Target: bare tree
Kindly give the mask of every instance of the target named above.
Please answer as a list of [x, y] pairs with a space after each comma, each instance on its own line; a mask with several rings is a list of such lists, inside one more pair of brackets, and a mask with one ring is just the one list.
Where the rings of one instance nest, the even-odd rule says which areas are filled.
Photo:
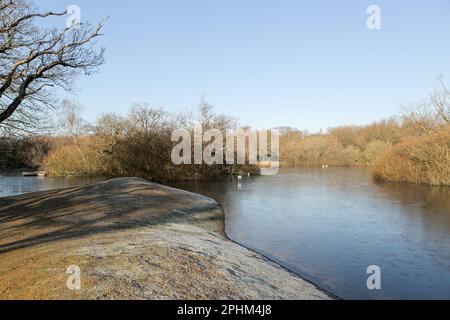
[[201, 124], [204, 131], [212, 128], [220, 130], [225, 132], [226, 130], [233, 129], [237, 129], [238, 125], [237, 119], [223, 114], [216, 114], [214, 111], [214, 106], [210, 104], [206, 101], [204, 97], [202, 97], [201, 101], [198, 107], [199, 114], [198, 121]]
[[169, 114], [161, 108], [156, 109], [151, 107], [148, 103], [137, 103], [139, 104], [134, 104], [129, 113], [129, 120], [131, 123], [131, 127], [144, 132], [153, 133], [158, 133], [164, 131], [168, 127], [169, 121]]
[[429, 98], [408, 107], [403, 107], [401, 119], [403, 127], [411, 129], [419, 134], [427, 134], [432, 132], [444, 125], [450, 124], [450, 90], [446, 87], [443, 76], [441, 75], [437, 77], [439, 83], [439, 87], [436, 87], [434, 91], [430, 94]]
[[441, 88], [435, 90], [431, 97], [431, 101], [434, 108], [436, 112], [438, 117], [443, 121], [448, 124], [450, 124], [450, 91], [445, 85], [443, 76], [439, 76], [438, 78]]
[[88, 172], [92, 171], [85, 155], [80, 146], [79, 138], [88, 133], [89, 129], [89, 125], [82, 119], [81, 114], [81, 107], [74, 102], [68, 100], [64, 100], [62, 109], [60, 117], [59, 122], [60, 127], [72, 138], [75, 146]]
[[441, 121], [434, 108], [432, 105], [432, 101], [428, 100], [424, 100], [417, 103], [402, 107], [401, 122], [403, 127], [410, 130], [417, 135], [428, 134], [432, 132], [441, 125]]
[[103, 20], [95, 28], [87, 24], [82, 24], [61, 30], [54, 28], [49, 30], [40, 28], [36, 25], [36, 19], [41, 19], [62, 16], [68, 12], [40, 12], [29, 0], [0, 0], [0, 128], [5, 129], [30, 131], [34, 129], [41, 128], [50, 108], [55, 108], [57, 100], [51, 89], [55, 87], [70, 91], [74, 79], [81, 73], [88, 75], [93, 72], [104, 62], [103, 55], [103, 49], [95, 50], [95, 39], [100, 36], [103, 25]]

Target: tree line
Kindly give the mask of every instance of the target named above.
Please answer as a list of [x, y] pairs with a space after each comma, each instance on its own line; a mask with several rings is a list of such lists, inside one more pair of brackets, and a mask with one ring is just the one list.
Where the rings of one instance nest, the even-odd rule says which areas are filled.
[[[161, 108], [154, 108], [144, 103], [134, 105], [126, 115], [103, 114], [92, 125], [81, 118], [81, 107], [71, 101], [65, 101], [60, 112], [57, 136], [29, 136], [22, 138], [4, 137], [0, 139], [0, 167], [25, 166], [38, 167], [55, 175], [101, 175], [113, 177], [124, 176], [137, 176], [160, 182], [183, 180], [199, 180], [216, 178], [224, 174], [254, 173], [258, 171], [254, 166], [222, 165], [174, 165], [171, 160], [171, 153], [175, 144], [171, 139], [173, 130], [183, 128], [193, 132], [196, 125], [200, 124], [204, 130], [218, 129], [225, 133], [231, 130], [242, 129], [237, 118], [215, 113], [212, 106], [204, 101], [199, 106], [197, 112], [188, 111], [177, 113], [170, 113]], [[444, 86], [426, 101], [392, 118], [363, 126], [344, 126], [328, 129], [326, 133], [311, 133], [291, 128], [281, 128], [280, 145], [281, 162], [285, 165], [303, 167], [349, 167], [358, 166], [370, 167], [377, 179], [389, 181], [417, 183], [435, 185], [450, 185], [450, 124], [448, 119], [450, 95]]]
[[425, 100], [404, 110], [400, 115], [365, 126], [344, 126], [330, 129], [324, 134], [309, 134], [303, 131], [286, 129], [281, 142], [281, 155], [284, 162], [291, 165], [308, 167], [313, 166], [369, 166], [377, 179], [385, 181], [402, 182], [435, 185], [450, 185], [450, 92], [445, 85], [442, 77], [439, 77], [439, 87]]
[[[229, 165], [176, 166], [169, 160], [173, 144], [170, 138], [173, 130], [183, 128], [192, 130], [195, 122], [202, 124], [204, 131], [210, 128], [226, 131], [238, 128], [238, 121], [231, 117], [214, 113], [212, 107], [203, 101], [197, 113], [189, 112], [174, 114], [142, 104], [134, 106], [126, 116], [111, 114], [102, 115], [94, 124], [87, 124], [81, 117], [77, 104], [66, 100], [61, 108], [58, 124], [59, 134], [51, 136], [36, 133], [52, 130], [55, 125], [49, 115], [59, 109], [61, 102], [55, 92], [56, 87], [70, 92], [74, 80], [81, 75], [89, 75], [104, 63], [104, 49], [96, 48], [96, 40], [101, 36], [104, 25], [103, 21], [94, 26], [87, 23], [61, 29], [44, 29], [37, 26], [36, 20], [65, 16], [67, 12], [41, 11], [28, 0], [5, 0], [0, 2], [0, 167], [38, 167], [57, 175], [83, 175], [138, 176], [157, 181], [216, 178], [225, 172], [232, 174], [256, 170], [252, 167]], [[370, 166], [378, 180], [419, 183], [434, 185], [450, 185], [450, 141], [449, 137], [450, 117], [450, 94], [442, 77], [438, 80], [440, 85], [427, 100], [399, 116], [364, 126], [346, 126], [328, 129], [326, 133], [312, 134], [296, 129], [284, 128], [280, 143], [281, 161], [287, 165], [307, 167], [316, 166]]]

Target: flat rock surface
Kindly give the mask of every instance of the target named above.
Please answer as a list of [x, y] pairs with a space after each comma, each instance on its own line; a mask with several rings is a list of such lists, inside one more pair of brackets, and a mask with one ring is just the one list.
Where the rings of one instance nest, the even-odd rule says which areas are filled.
[[[42, 192], [9, 198], [0, 198], [0, 299], [270, 299], [330, 299], [327, 295], [314, 286], [260, 255], [229, 240], [225, 237], [223, 211], [214, 200], [198, 195], [159, 185], [135, 178], [121, 178], [86, 187]], [[81, 272], [81, 290], [69, 290], [67, 284], [69, 276], [66, 269], [76, 265]]]

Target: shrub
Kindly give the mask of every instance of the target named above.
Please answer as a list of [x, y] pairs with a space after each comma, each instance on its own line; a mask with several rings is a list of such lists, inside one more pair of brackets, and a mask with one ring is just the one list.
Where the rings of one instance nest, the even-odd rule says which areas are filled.
[[432, 185], [450, 185], [450, 126], [446, 126], [435, 132], [415, 138], [412, 138], [396, 146], [382, 154], [375, 162], [374, 171], [375, 177], [380, 180], [398, 182], [414, 183]]
[[104, 169], [98, 148], [98, 140], [94, 137], [88, 136], [78, 139], [78, 146], [71, 142], [71, 139], [64, 139], [62, 138], [56, 139], [54, 146], [47, 156], [45, 157], [42, 168], [54, 175], [72, 175], [76, 176], [85, 175], [100, 175], [105, 174]]
[[[46, 158], [44, 164], [44, 169], [55, 175], [101, 175], [112, 177], [135, 176], [158, 182], [212, 179], [221, 175], [227, 167], [237, 168], [236, 173], [242, 166], [234, 165], [185, 165], [177, 166], [172, 163], [171, 154], [175, 143], [171, 141], [172, 131], [176, 128], [182, 127], [192, 130], [194, 124], [189, 121], [189, 116], [179, 116], [182, 122], [178, 121], [178, 116], [169, 114], [161, 109], [152, 109], [147, 105], [143, 104], [134, 106], [126, 118], [111, 114], [103, 115], [98, 121], [91, 133], [82, 135], [77, 134], [70, 137], [60, 137], [57, 144]], [[213, 114], [210, 106], [203, 102], [200, 109], [200, 122], [204, 128], [217, 128], [223, 132], [234, 127], [235, 120], [226, 116]]]
[[356, 163], [358, 152], [357, 148], [350, 145], [345, 147], [339, 142], [337, 138], [329, 135], [313, 135], [297, 141], [293, 140], [282, 143], [282, 160], [289, 164], [297, 166], [310, 167], [325, 165], [334, 166], [352, 166]]
[[369, 142], [367, 146], [365, 147], [364, 151], [361, 152], [360, 157], [358, 160], [359, 163], [370, 166], [375, 162], [377, 158], [387, 150], [392, 147], [392, 143], [384, 141], [379, 140], [375, 140], [370, 142]]
[[50, 138], [38, 136], [29, 136], [31, 137], [13, 138], [0, 137], [0, 168], [22, 168], [26, 167], [35, 168], [42, 166], [43, 159], [48, 152], [51, 146]]

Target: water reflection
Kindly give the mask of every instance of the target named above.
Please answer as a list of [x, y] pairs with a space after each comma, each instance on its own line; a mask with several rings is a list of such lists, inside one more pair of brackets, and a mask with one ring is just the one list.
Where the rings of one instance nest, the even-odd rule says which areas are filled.
[[[259, 177], [242, 180], [240, 188], [235, 180], [195, 184], [186, 184], [177, 186], [215, 198], [226, 210], [227, 234], [235, 240], [265, 254], [312, 281], [343, 298], [375, 299], [380, 298], [426, 299], [433, 298], [450, 298], [450, 188], [435, 188], [401, 184], [375, 183], [367, 169], [285, 169], [276, 177]], [[381, 266], [383, 290], [379, 291], [369, 291], [366, 286], [367, 277], [366, 270], [369, 265]]]
[[104, 178], [98, 177], [49, 177], [45, 178], [41, 177], [22, 177], [22, 170], [12, 170], [4, 171], [0, 170], [0, 197], [12, 196], [26, 193], [49, 190], [71, 187], [82, 186], [105, 180]]

